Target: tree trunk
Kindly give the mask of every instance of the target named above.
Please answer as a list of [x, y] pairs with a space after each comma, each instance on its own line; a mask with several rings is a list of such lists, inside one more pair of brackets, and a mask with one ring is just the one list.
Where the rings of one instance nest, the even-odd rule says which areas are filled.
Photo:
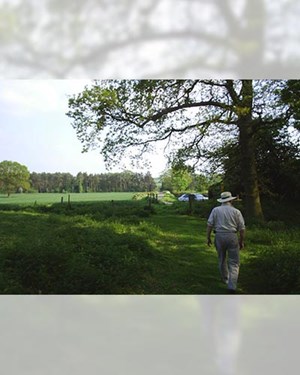
[[241, 106], [239, 109], [239, 118], [238, 122], [239, 132], [239, 143], [241, 154], [241, 173], [242, 181], [245, 191], [246, 215], [247, 219], [263, 220], [263, 213], [261, 205], [255, 157], [255, 150], [253, 136], [253, 128], [254, 122], [252, 116], [253, 88], [251, 80], [244, 80], [242, 83], [242, 87], [241, 91], [242, 97]]

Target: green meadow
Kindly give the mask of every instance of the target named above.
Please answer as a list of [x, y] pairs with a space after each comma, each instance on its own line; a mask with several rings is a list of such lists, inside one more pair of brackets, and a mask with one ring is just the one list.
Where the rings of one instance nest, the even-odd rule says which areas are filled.
[[[9, 198], [0, 196], [0, 294], [226, 294], [226, 287], [220, 282], [215, 249], [206, 246], [206, 218], [215, 202], [197, 202], [191, 214], [186, 202], [177, 202], [171, 205], [161, 203], [149, 205], [146, 200], [132, 201], [133, 193], [94, 193], [90, 194], [71, 194], [71, 201], [68, 205], [68, 194], [18, 194]], [[299, 293], [300, 287], [299, 226], [292, 227], [283, 221], [268, 220], [265, 224], [247, 226], [246, 248], [241, 251], [241, 264], [238, 293], [243, 294], [284, 294]], [[61, 204], [61, 196], [65, 198]]]
[[[31, 205], [38, 204], [51, 204], [60, 203], [62, 198], [64, 202], [68, 202], [69, 193], [35, 193], [29, 194], [11, 194], [9, 198], [8, 196], [0, 193], [0, 205], [5, 204]], [[124, 192], [120, 193], [76, 193], [70, 194], [70, 198], [71, 202], [109, 201], [112, 200], [131, 200], [135, 193], [128, 192]]]

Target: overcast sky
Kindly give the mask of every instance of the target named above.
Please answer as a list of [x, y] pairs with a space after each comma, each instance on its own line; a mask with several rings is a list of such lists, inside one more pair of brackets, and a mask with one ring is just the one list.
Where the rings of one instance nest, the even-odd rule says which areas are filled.
[[[86, 153], [81, 152], [81, 145], [71, 124], [71, 119], [66, 116], [68, 108], [68, 95], [76, 94], [83, 90], [85, 86], [92, 82], [87, 80], [2, 80], [0, 86], [0, 137], [1, 141], [0, 154], [0, 161], [9, 160], [18, 162], [27, 166], [30, 172], [68, 172], [75, 175], [79, 172], [96, 173], [102, 173], [107, 172], [102, 157], [97, 150]], [[155, 178], [165, 169], [165, 160], [160, 156], [152, 158], [154, 162], [150, 172]], [[131, 167], [128, 163], [128, 169], [136, 171]], [[115, 168], [113, 171], [122, 171]]]

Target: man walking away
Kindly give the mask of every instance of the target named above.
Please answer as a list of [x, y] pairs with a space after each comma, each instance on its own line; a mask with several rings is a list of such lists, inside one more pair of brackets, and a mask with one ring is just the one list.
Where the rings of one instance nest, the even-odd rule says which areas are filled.
[[[239, 250], [244, 247], [245, 229], [245, 224], [244, 219], [240, 211], [232, 206], [231, 202], [237, 198], [232, 196], [231, 192], [223, 192], [218, 200], [218, 202], [222, 203], [221, 206], [215, 207], [211, 212], [207, 224], [207, 243], [210, 247], [212, 243], [211, 236], [212, 229], [215, 233], [215, 244], [218, 255], [219, 270], [220, 270], [222, 281], [227, 284], [229, 293], [235, 293], [236, 291], [239, 271], [240, 258], [239, 260]], [[238, 239], [237, 233], [239, 233], [239, 237]]]

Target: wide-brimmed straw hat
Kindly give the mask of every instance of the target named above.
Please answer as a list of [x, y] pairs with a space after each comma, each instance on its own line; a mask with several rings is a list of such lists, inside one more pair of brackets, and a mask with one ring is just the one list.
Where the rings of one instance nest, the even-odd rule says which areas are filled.
[[233, 197], [231, 193], [232, 192], [222, 192], [221, 195], [222, 196], [218, 199], [217, 200], [218, 202], [223, 203], [228, 202], [237, 198], [238, 197]]

